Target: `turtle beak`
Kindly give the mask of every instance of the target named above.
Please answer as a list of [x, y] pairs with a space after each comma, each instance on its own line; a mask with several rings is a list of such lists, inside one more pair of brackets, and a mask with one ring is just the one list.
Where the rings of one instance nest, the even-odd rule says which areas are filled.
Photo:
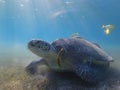
[[38, 42], [37, 40], [32, 40], [28, 42], [28, 49], [31, 50], [34, 48], [36, 48], [36, 46]]

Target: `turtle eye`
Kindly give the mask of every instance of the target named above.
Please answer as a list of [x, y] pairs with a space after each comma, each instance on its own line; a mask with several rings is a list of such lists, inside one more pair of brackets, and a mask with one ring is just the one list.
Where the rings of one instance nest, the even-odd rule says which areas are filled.
[[43, 48], [47, 50], [49, 49], [49, 45], [46, 43], [45, 42], [43, 46], [45, 46]]

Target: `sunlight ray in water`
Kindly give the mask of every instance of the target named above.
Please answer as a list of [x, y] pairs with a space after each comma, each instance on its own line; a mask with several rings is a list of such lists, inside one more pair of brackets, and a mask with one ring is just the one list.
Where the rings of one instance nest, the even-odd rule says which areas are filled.
[[[18, 0], [13, 2], [16, 4], [13, 4], [18, 6], [14, 6], [14, 12], [19, 14], [18, 15], [17, 17], [20, 19], [22, 19], [21, 22], [24, 22], [26, 26], [23, 27], [28, 27], [29, 25], [30, 28], [28, 30], [27, 28], [23, 30], [31, 31], [29, 30], [34, 30], [35, 28], [36, 21], [35, 20], [36, 17], [35, 16], [34, 9], [32, 7], [32, 1], [30, 0]], [[30, 29], [31, 27], [32, 29]]]
[[[11, 12], [12, 11], [11, 15], [9, 15], [11, 20], [13, 21], [13, 26], [12, 24], [14, 31], [13, 31], [15, 34], [18, 29], [21, 33], [19, 34], [26, 33], [30, 33], [34, 38], [34, 36], [43, 37], [43, 39], [49, 39], [44, 35], [48, 35], [45, 33], [48, 32], [52, 35], [54, 33], [59, 35], [57, 36], [61, 36], [61, 34], [63, 38], [64, 34], [64, 33], [69, 34], [66, 36], [68, 36], [72, 33], [77, 32], [78, 32], [82, 33], [90, 27], [86, 27], [89, 26], [87, 20], [88, 16], [93, 15], [89, 13], [88, 14], [88, 9], [92, 11], [90, 12], [93, 13], [93, 11], [90, 6], [88, 2], [88, 0], [73, 1], [69, 1], [65, 0], [66, 1], [51, 0], [53, 1], [45, 0], [14, 0], [12, 1], [7, 2], [8, 8], [10, 7]], [[64, 30], [64, 32], [61, 32], [63, 26], [67, 30]], [[76, 30], [73, 32], [73, 29], [75, 26]], [[18, 39], [18, 35], [16, 34], [15, 37], [15, 38], [17, 37]], [[45, 28], [46, 32], [43, 31]], [[87, 33], [88, 32], [89, 34], [89, 31], [85, 32]], [[52, 38], [56, 38], [58, 37], [54, 37]], [[13, 5], [10, 4], [14, 3], [13, 4]], [[85, 28], [84, 29], [84, 30], [81, 29]], [[28, 38], [27, 36], [26, 38]], [[25, 38], [24, 40], [26, 40]], [[7, 13], [7, 10], [6, 11]], [[50, 39], [49, 40], [50, 42]]]

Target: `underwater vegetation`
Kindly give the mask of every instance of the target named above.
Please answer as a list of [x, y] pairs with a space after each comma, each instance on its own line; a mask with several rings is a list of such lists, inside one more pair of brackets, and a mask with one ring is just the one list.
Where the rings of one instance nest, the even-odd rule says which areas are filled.
[[[105, 81], [100, 83], [99, 85], [93, 86], [87, 85], [83, 83], [82, 84], [79, 78], [77, 78], [74, 74], [67, 72], [69, 73], [56, 73], [51, 71], [50, 72], [47, 67], [46, 69], [43, 65], [39, 70], [41, 71], [39, 73], [33, 76], [29, 76], [24, 70], [24, 66], [12, 66], [8, 67], [0, 69], [0, 90], [120, 90], [120, 72], [117, 70], [113, 69], [110, 74], [110, 75]], [[49, 77], [50, 75], [51, 77], [51, 78]], [[50, 73], [45, 73], [48, 72]]]
[[[39, 67], [37, 73], [34, 75], [29, 75], [25, 70], [26, 65], [27, 65], [32, 61], [38, 59], [38, 57], [35, 57], [34, 54], [30, 53], [30, 51], [26, 52], [28, 48], [24, 49], [24, 54], [23, 52], [23, 47], [22, 49], [20, 48], [21, 49], [16, 50], [15, 54], [14, 54], [11, 49], [10, 52], [12, 52], [13, 55], [6, 56], [8, 55], [4, 54], [5, 55], [2, 59], [0, 56], [0, 90], [120, 90], [120, 70], [118, 70], [120, 66], [118, 65], [120, 64], [119, 59], [120, 58], [119, 53], [120, 53], [118, 49], [112, 49], [107, 51], [112, 52], [111, 54], [114, 58], [115, 56], [115, 63], [110, 66], [113, 67], [115, 66], [115, 69], [111, 69], [110, 76], [106, 77], [105, 81], [100, 82], [98, 85], [92, 85], [92, 86], [88, 84], [82, 83], [81, 79], [77, 77], [72, 73], [56, 73], [51, 71], [45, 66], [43, 66]], [[14, 57], [11, 56], [15, 55], [14, 56]], [[22, 52], [23, 54], [21, 54]]]
[[[19, 65], [17, 66], [13, 66], [5, 67], [1, 69], [0, 70], [0, 90], [45, 90], [47, 79], [42, 76], [38, 76], [34, 77], [29, 76], [24, 70], [24, 66], [19, 66]], [[37, 87], [39, 86], [40, 88]]]
[[[28, 50], [24, 49], [24, 55], [20, 53], [23, 53], [23, 50], [18, 50], [18, 53], [16, 49], [15, 56], [15, 61], [12, 57], [11, 60], [9, 56], [5, 56], [4, 58], [0, 58], [1, 59], [0, 64], [0, 90], [120, 90], [120, 75], [119, 64], [120, 64], [119, 60], [120, 56], [119, 57], [120, 50], [116, 49], [110, 49], [107, 51], [111, 51], [112, 56], [115, 57], [116, 63], [112, 64], [110, 70], [109, 74], [108, 72], [108, 77], [106, 77], [104, 81], [102, 81], [97, 85], [91, 85], [87, 83], [85, 83], [78, 77], [73, 73], [68, 72], [64, 73], [60, 73], [51, 71], [49, 68], [43, 65], [43, 66], [38, 67], [37, 73], [34, 75], [28, 75], [30, 74], [26, 73], [25, 68], [26, 66], [24, 61], [26, 61], [28, 66], [28, 60], [36, 60], [34, 59], [39, 57], [32, 58], [34, 57], [34, 56], [28, 52], [25, 52]], [[10, 52], [12, 52], [11, 49]], [[6, 63], [5, 61], [6, 58]], [[12, 56], [11, 54], [10, 56]], [[13, 62], [11, 61], [13, 60]], [[3, 68], [2, 66], [3, 64]], [[7, 64], [9, 65], [6, 65]]]

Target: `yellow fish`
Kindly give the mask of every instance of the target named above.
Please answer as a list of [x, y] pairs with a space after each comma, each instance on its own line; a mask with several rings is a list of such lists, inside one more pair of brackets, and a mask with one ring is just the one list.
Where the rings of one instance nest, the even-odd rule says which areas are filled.
[[107, 25], [103, 25], [102, 28], [104, 29], [104, 33], [107, 35], [109, 35], [112, 29], [113, 30], [115, 28], [114, 25], [109, 24]]
[[107, 29], [103, 31], [106, 33], [104, 34], [109, 35], [110, 33], [110, 29]]

